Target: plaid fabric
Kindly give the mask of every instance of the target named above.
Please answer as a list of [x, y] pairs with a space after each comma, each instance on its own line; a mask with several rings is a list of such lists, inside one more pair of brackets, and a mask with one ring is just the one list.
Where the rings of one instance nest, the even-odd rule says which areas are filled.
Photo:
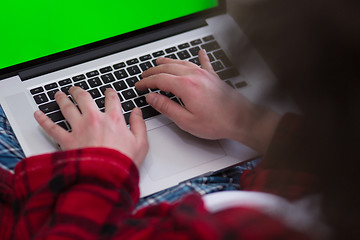
[[13, 170], [15, 166], [21, 159], [25, 158], [25, 156], [23, 152], [7, 119], [0, 105], [0, 167], [6, 170]]
[[208, 176], [202, 176], [196, 177], [192, 179], [187, 180], [173, 187], [164, 190], [146, 197], [140, 199], [137, 206], [137, 210], [143, 207], [148, 206], [154, 205], [158, 204], [162, 202], [173, 203], [180, 200], [186, 196], [195, 193], [202, 195], [220, 191], [235, 190], [240, 190], [240, 180], [242, 173], [246, 170], [251, 170], [255, 168], [261, 160], [261, 158], [252, 160], [244, 162], [236, 166], [223, 170], [215, 172]]
[[1, 195], [0, 208], [0, 233], [1, 239], [91, 239], [309, 239], [304, 235], [294, 231], [276, 219], [272, 218], [253, 209], [241, 208], [234, 208], [215, 213], [209, 213], [205, 208], [200, 196], [196, 194], [192, 194], [173, 204], [163, 203], [141, 209], [134, 213], [139, 196], [138, 182], [139, 178], [137, 169], [129, 158], [114, 150], [97, 148], [89, 148], [64, 152], [60, 152], [28, 158], [18, 164], [13, 177], [8, 173], [3, 176], [11, 179], [3, 179], [7, 185], [0, 185]]

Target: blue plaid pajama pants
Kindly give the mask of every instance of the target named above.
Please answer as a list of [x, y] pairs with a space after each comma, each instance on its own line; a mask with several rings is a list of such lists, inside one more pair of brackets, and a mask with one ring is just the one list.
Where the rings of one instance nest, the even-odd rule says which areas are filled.
[[[171, 203], [176, 201], [189, 194], [196, 193], [202, 195], [219, 191], [234, 190], [239, 190], [240, 188], [239, 184], [241, 175], [244, 170], [253, 169], [261, 160], [261, 158], [241, 163], [238, 165], [227, 169], [212, 173], [212, 175], [196, 177], [182, 182], [175, 186], [162, 191], [140, 199], [136, 209], [137, 210], [143, 207], [151, 205], [155, 205], [161, 202], [166, 202]], [[0, 167], [7, 170], [12, 171], [18, 162], [25, 157], [23, 152], [7, 119], [3, 111], [0, 106]]]

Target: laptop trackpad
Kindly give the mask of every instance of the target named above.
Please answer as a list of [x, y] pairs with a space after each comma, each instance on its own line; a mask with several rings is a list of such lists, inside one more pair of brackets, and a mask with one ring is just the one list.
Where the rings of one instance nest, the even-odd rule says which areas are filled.
[[152, 179], [156, 180], [179, 173], [188, 169], [196, 167], [200, 165], [220, 158], [226, 155], [225, 152], [220, 145], [218, 141], [205, 140], [197, 138], [179, 129], [174, 123], [149, 131], [148, 134], [150, 149], [147, 157], [143, 165]]

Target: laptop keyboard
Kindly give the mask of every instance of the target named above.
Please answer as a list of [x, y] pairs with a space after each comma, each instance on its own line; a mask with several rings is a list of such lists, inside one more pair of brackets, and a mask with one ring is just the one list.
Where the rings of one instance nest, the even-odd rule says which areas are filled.
[[141, 91], [137, 90], [134, 86], [136, 82], [141, 80], [141, 76], [142, 72], [156, 65], [156, 59], [159, 57], [165, 57], [174, 59], [187, 60], [200, 66], [198, 55], [199, 49], [205, 49], [210, 59], [212, 66], [221, 79], [225, 80], [232, 77], [239, 75], [238, 71], [233, 67], [231, 62], [212, 35], [197, 39], [172, 47], [147, 54], [140, 57], [131, 59], [98, 69], [77, 75], [73, 77], [50, 83], [29, 90], [39, 109], [42, 111], [51, 119], [66, 130], [71, 131], [71, 127], [66, 121], [59, 108], [55, 100], [54, 96], [57, 91], [61, 91], [67, 94], [72, 101], [74, 102], [68, 91], [73, 86], [78, 86], [90, 93], [100, 110], [104, 111], [105, 98], [104, 93], [107, 88], [112, 88], [117, 91], [119, 97], [122, 103], [123, 112], [125, 119], [128, 125], [131, 110], [136, 107], [141, 108], [144, 119], [145, 119], [161, 114], [145, 102], [145, 95], [151, 91], [160, 93], [168, 97], [177, 103], [182, 104], [180, 100], [171, 93], [161, 91], [157, 89]]

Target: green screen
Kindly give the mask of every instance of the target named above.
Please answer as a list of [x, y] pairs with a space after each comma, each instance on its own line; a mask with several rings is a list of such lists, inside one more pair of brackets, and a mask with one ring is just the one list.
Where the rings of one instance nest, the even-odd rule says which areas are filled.
[[104, 1], [90, 0], [37, 0], [33, 1], [25, 0], [3, 0], [0, 4], [0, 26], [1, 30], [0, 47], [0, 69], [13, 65], [21, 63], [104, 39], [142, 28], [217, 6], [218, 0], [129, 0], [125, 1], [119, 0], [108, 0]]

